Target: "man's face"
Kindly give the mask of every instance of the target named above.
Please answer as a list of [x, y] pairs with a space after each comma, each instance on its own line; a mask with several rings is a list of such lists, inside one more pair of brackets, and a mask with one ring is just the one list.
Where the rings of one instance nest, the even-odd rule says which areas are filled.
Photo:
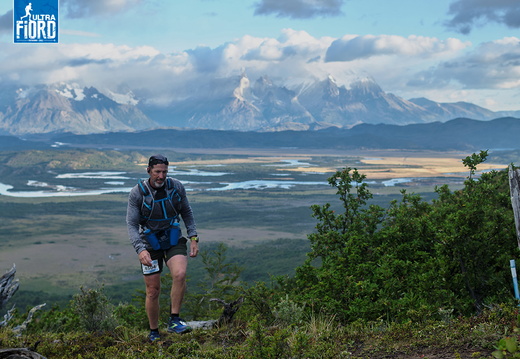
[[149, 172], [150, 178], [149, 180], [152, 187], [156, 188], [160, 188], [164, 185], [166, 178], [168, 170], [168, 166], [164, 164], [157, 164], [153, 166], [152, 167]]

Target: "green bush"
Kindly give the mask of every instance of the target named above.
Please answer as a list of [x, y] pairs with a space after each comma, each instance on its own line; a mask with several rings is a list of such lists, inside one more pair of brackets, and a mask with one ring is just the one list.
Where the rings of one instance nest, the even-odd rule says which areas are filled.
[[471, 171], [463, 189], [452, 193], [446, 185], [437, 189], [439, 198], [430, 203], [423, 201], [420, 196], [402, 191], [402, 199], [391, 203], [388, 209], [368, 204], [372, 196], [365, 181], [365, 176], [350, 168], [339, 171], [329, 178], [329, 184], [337, 189], [342, 211], [335, 211], [329, 203], [322, 206], [313, 205], [313, 214], [317, 219], [316, 232], [309, 235], [311, 250], [305, 263], [297, 268], [295, 278], [281, 283], [295, 302], [306, 303], [309, 307], [334, 315], [345, 323], [361, 318], [365, 320], [377, 320], [381, 318], [398, 321], [439, 319], [447, 311], [456, 315], [468, 315], [481, 312], [486, 305], [514, 301], [510, 286], [509, 260], [519, 255], [509, 192], [507, 171], [493, 171], [481, 174], [480, 179], [473, 178], [477, 165], [486, 159], [487, 151], [464, 158], [463, 162]]
[[113, 330], [118, 326], [118, 322], [114, 314], [114, 306], [109, 301], [101, 289], [87, 289], [80, 287], [81, 293], [74, 295], [71, 306], [73, 311], [78, 317], [80, 326], [87, 331], [93, 332], [102, 330], [106, 331]]
[[80, 317], [69, 307], [63, 308], [63, 309], [56, 305], [55, 305], [48, 310], [43, 310], [37, 313], [37, 318], [30, 323], [27, 330], [30, 333], [47, 332], [54, 333], [74, 331], [80, 326]]

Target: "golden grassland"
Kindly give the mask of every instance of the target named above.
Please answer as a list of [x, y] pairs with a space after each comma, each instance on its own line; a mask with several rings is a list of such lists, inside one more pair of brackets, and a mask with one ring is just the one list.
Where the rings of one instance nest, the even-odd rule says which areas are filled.
[[[362, 163], [370, 165], [377, 165], [383, 167], [378, 169], [371, 169], [367, 168], [362, 171], [370, 178], [374, 178], [387, 179], [405, 177], [441, 177], [449, 175], [460, 174], [466, 175], [468, 171], [464, 166], [460, 158], [411, 157], [383, 157], [379, 158], [363, 159]], [[478, 166], [480, 171], [505, 168], [503, 164], [483, 163]]]
[[[370, 179], [389, 179], [407, 177], [414, 177], [423, 178], [428, 177], [467, 176], [468, 171], [461, 162], [469, 153], [452, 152], [408, 151], [375, 151], [358, 151], [350, 153], [339, 153], [335, 151], [317, 154], [321, 156], [339, 159], [350, 157], [359, 158], [359, 162], [352, 167], [356, 168]], [[243, 153], [248, 157], [242, 157], [223, 159], [198, 160], [171, 162], [171, 165], [178, 166], [234, 165], [247, 163], [252, 164], [273, 164], [287, 160], [310, 161], [314, 158], [308, 154], [292, 153], [262, 156], [254, 156], [253, 154], [264, 153], [259, 151], [248, 151]], [[290, 168], [277, 168], [278, 171], [325, 173], [333, 173], [341, 168], [329, 166], [299, 166]], [[478, 165], [479, 171], [505, 168], [508, 164], [498, 163], [485, 163]], [[235, 153], [235, 151], [227, 151], [226, 153]]]

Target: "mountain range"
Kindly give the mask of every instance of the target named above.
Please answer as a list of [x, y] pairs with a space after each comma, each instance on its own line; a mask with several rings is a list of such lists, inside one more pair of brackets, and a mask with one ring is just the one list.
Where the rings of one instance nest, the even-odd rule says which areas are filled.
[[128, 132], [167, 127], [172, 128], [270, 132], [290, 130], [319, 130], [329, 128], [349, 129], [361, 124], [409, 125], [422, 123], [443, 122], [456, 118], [469, 118], [477, 120], [487, 120], [508, 116], [520, 117], [520, 112], [495, 112], [467, 102], [449, 103], [439, 103], [423, 98], [418, 98], [406, 100], [383, 90], [375, 81], [367, 78], [355, 80], [347, 86], [338, 84], [331, 76], [320, 81], [306, 82], [289, 88], [275, 83], [265, 76], [252, 81], [245, 74], [237, 77], [214, 79], [200, 85], [192, 95], [181, 99], [173, 99], [166, 105], [156, 105], [152, 99], [135, 96], [132, 91], [122, 94], [110, 91], [64, 83], [29, 87], [17, 84], [0, 83], [0, 134], [22, 136], [46, 133], [67, 133], [82, 134], [116, 132]]

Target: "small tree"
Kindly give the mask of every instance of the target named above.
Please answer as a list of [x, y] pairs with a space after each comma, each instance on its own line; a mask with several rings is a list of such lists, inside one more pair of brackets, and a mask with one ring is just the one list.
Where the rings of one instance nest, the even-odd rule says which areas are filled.
[[382, 219], [384, 211], [380, 206], [367, 206], [367, 202], [372, 196], [365, 181], [366, 176], [361, 174], [355, 169], [347, 168], [338, 171], [328, 179], [330, 185], [336, 187], [343, 213], [336, 213], [328, 203], [322, 206], [312, 205], [313, 216], [318, 220], [316, 231], [308, 236], [311, 243], [311, 250], [305, 263], [297, 269], [294, 285], [297, 290], [297, 297], [317, 309], [335, 314], [339, 318], [347, 319], [351, 318], [354, 306], [358, 316], [362, 312], [372, 312], [374, 308], [372, 304], [374, 289], [374, 283], [369, 280], [369, 274], [375, 259], [376, 252], [373, 245], [374, 235]]
[[113, 330], [118, 324], [116, 317], [114, 315], [114, 306], [109, 301], [103, 291], [103, 288], [97, 289], [87, 289], [80, 287], [81, 293], [74, 295], [71, 302], [71, 306], [78, 319], [81, 326], [88, 331], [109, 330]]
[[477, 166], [486, 160], [488, 151], [481, 151], [479, 155], [474, 154], [465, 158], [462, 163], [471, 171], [462, 191], [451, 192], [446, 185], [438, 188], [439, 199], [434, 202], [433, 220], [439, 224], [436, 232], [437, 242], [437, 253], [446, 259], [443, 271], [450, 276], [448, 283], [452, 292], [460, 292], [458, 309], [466, 313], [474, 310], [480, 312], [485, 304], [495, 301], [504, 301], [511, 297], [509, 266], [509, 260], [516, 257], [518, 253], [516, 242], [514, 219], [508, 185], [508, 174], [506, 170], [485, 172], [477, 179], [473, 178]]
[[227, 262], [226, 251], [227, 253], [227, 246], [220, 242], [218, 246], [215, 250], [207, 251], [203, 251], [200, 253], [204, 267], [206, 272], [204, 280], [199, 285], [199, 291], [195, 293], [187, 293], [187, 297], [185, 307], [189, 314], [193, 319], [205, 319], [217, 316], [217, 311], [215, 303], [211, 304], [211, 299], [219, 299], [216, 303], [226, 302], [231, 302], [236, 299], [239, 292], [238, 282], [242, 269], [235, 264]]

